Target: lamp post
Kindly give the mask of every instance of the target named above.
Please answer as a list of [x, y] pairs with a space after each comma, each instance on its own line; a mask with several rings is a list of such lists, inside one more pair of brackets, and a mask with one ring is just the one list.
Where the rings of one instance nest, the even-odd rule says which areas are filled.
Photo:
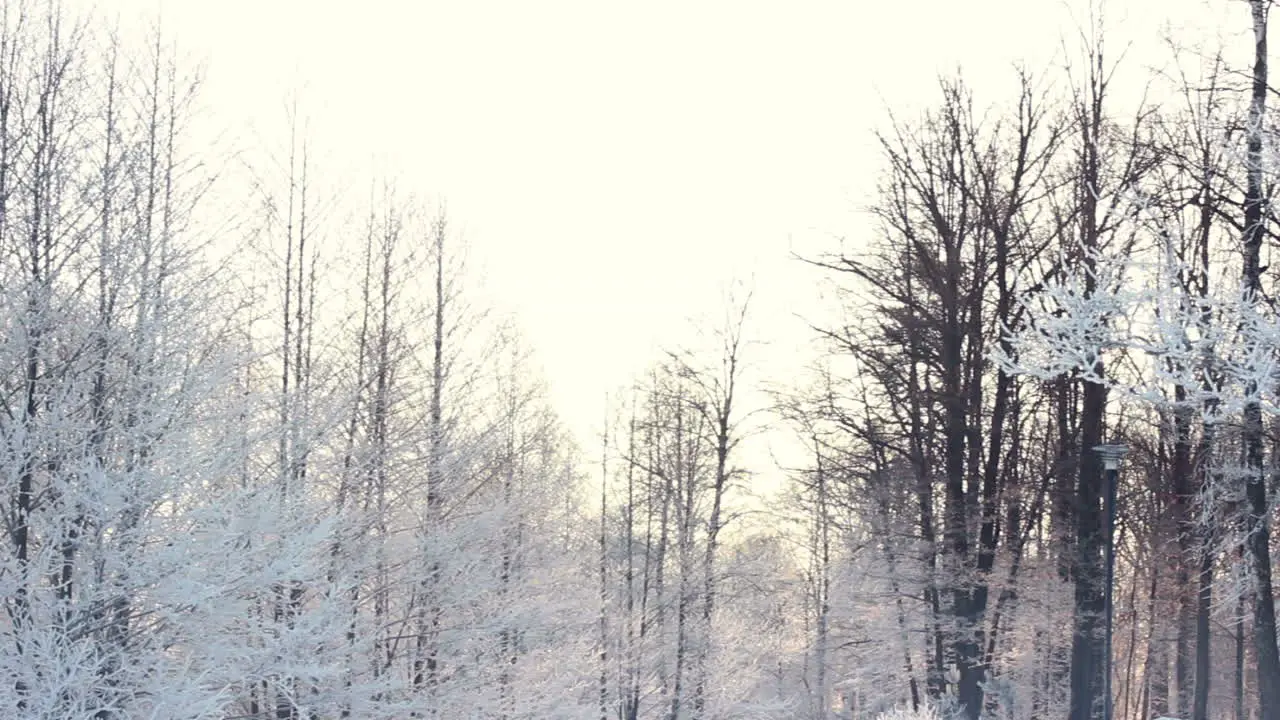
[[1122, 461], [1128, 450], [1127, 446], [1118, 444], [1098, 445], [1094, 449], [1101, 457], [1107, 477], [1106, 505], [1107, 525], [1106, 545], [1105, 622], [1104, 701], [1104, 720], [1113, 720], [1112, 677], [1113, 592], [1115, 555], [1114, 546], [1117, 489], [1119, 469]]

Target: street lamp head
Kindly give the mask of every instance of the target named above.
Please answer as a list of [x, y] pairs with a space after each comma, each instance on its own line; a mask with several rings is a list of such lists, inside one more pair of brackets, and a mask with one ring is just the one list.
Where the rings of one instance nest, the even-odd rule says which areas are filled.
[[1117, 444], [1111, 444], [1107, 445], [1100, 445], [1093, 448], [1101, 456], [1105, 470], [1118, 470], [1122, 461], [1128, 450], [1127, 445]]

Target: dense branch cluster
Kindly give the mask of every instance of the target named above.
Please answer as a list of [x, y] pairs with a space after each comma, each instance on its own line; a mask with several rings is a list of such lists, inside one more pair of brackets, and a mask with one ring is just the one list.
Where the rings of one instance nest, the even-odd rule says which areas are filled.
[[[1271, 535], [1278, 330], [1268, 258], [1273, 244], [1274, 138], [1267, 108], [1266, 2], [1251, 2], [1254, 35], [1247, 92], [1232, 91], [1223, 53], [1202, 60], [1197, 74], [1151, 81], [1172, 99], [1118, 118], [1099, 26], [1087, 32], [1082, 75], [1072, 75], [1065, 95], [1024, 72], [1012, 107], [976, 112], [973, 94], [959, 81], [943, 82], [941, 102], [916, 122], [898, 122], [880, 139], [888, 170], [873, 208], [881, 229], [871, 247], [816, 259], [846, 299], [847, 321], [821, 328], [831, 353], [811, 391], [795, 396], [792, 413], [814, 456], [796, 492], [811, 533], [813, 656], [845, 683], [823, 688], [815, 718], [903, 707], [968, 717], [1103, 717], [1110, 686], [1115, 717], [1280, 717], [1280, 669], [1271, 586]], [[890, 608], [881, 625], [832, 632], [848, 614], [827, 598], [831, 582], [850, 570], [885, 578], [860, 600], [861, 612]], [[1105, 675], [1105, 540], [1112, 534], [1118, 555], [1112, 676]], [[1108, 484], [1095, 446], [1123, 442], [1133, 450], [1120, 477], [1115, 522], [1103, 511]], [[893, 667], [892, 682], [867, 667]]]
[[359, 222], [345, 223], [320, 191], [308, 141], [296, 117], [281, 174], [249, 184], [234, 222], [211, 220], [206, 198], [219, 163], [188, 140], [195, 80], [185, 74], [164, 38], [132, 46], [49, 4], [6, 4], [0, 35], [0, 450], [6, 549], [1, 553], [0, 714], [14, 718], [451, 717], [571, 717], [574, 697], [588, 698], [589, 625], [572, 612], [586, 600], [576, 497], [580, 478], [572, 445], [553, 414], [515, 330], [468, 307], [456, 238], [443, 216], [379, 187]]

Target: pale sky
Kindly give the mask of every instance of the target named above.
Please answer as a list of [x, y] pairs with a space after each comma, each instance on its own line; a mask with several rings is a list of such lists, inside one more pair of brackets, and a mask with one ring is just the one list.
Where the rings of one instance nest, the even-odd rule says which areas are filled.
[[[1012, 62], [1022, 59], [1039, 68], [1061, 56], [1062, 37], [1074, 42], [1069, 8], [1085, 4], [1076, 0], [716, 0], [653, 0], [625, 3], [602, 0], [362, 0], [99, 0], [98, 9], [127, 23], [162, 7], [165, 25], [189, 55], [208, 62], [204, 99], [230, 127], [279, 126], [285, 99], [296, 87], [314, 120], [313, 139], [339, 166], [378, 163], [420, 195], [444, 198], [486, 273], [486, 290], [502, 308], [515, 311], [551, 383], [557, 409], [589, 448], [605, 396], [655, 359], [657, 346], [683, 338], [685, 317], [717, 313], [725, 285], [734, 278], [756, 277], [756, 333], [773, 343], [757, 357], [762, 372], [784, 382], [811, 359], [806, 330], [791, 314], [817, 312], [817, 275], [788, 258], [792, 249], [832, 248], [837, 235], [854, 241], [871, 227], [860, 214], [879, 167], [871, 131], [885, 120], [887, 106], [904, 115], [936, 98], [936, 76], [962, 66], [972, 85], [997, 100], [1013, 88]], [[1186, 44], [1213, 40], [1228, 17], [1232, 35], [1247, 27], [1247, 6], [1234, 0], [1111, 0], [1112, 47], [1135, 43], [1128, 72], [1140, 79], [1143, 66], [1165, 63], [1159, 37], [1168, 19]]]

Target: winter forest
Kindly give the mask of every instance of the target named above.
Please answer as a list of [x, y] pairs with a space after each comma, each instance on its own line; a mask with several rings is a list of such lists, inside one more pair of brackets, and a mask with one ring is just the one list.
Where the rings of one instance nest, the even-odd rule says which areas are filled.
[[[202, 96], [204, 70], [157, 21], [140, 30], [61, 0], [0, 0], [0, 718], [42, 719], [945, 720], [1280, 720], [1280, 659], [1273, 576], [1280, 469], [1280, 228], [1280, 116], [1267, 41], [1271, 0], [1205, 0], [1229, 10], [1201, 43], [1164, 35], [1161, 65], [1133, 61], [1109, 35], [1108, 17], [1124, 0], [1081, 0], [1054, 64], [1005, 64], [1004, 93], [986, 97], [957, 72], [901, 80], [931, 87], [921, 109], [880, 105], [874, 164], [845, 169], [874, 181], [855, 231], [811, 251], [779, 251], [826, 298], [824, 313], [788, 316], [804, 336], [802, 373], [767, 373], [769, 297], [744, 276], [727, 285], [719, 307], [701, 310], [601, 398], [594, 433], [565, 420], [519, 314], [476, 291], [482, 279], [446, 187], [420, 188], [393, 175], [339, 179], [305, 118], [326, 110], [281, 97], [282, 141], [254, 155], [229, 142]], [[1129, 450], [1112, 473], [1096, 448], [1107, 443]]]

